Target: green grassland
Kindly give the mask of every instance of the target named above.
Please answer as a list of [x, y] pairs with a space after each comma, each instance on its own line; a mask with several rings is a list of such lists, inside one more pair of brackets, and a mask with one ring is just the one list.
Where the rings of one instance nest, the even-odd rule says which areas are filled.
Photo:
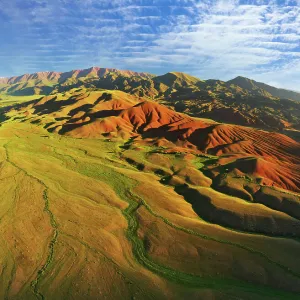
[[[242, 231], [206, 220], [193, 207], [184, 188], [189, 187], [199, 191], [200, 195], [211, 193], [229, 203], [234, 200], [237, 205], [245, 205], [245, 200], [229, 197], [210, 188], [211, 180], [200, 171], [215, 158], [195, 155], [191, 160], [180, 154], [164, 153], [164, 149], [144, 146], [136, 149], [128, 142], [118, 139], [76, 139], [57, 135], [33, 124], [6, 121], [0, 126], [0, 186], [2, 193], [0, 205], [0, 299], [184, 299], [189, 297], [196, 299], [298, 299], [300, 275], [299, 241], [294, 238]], [[248, 210], [259, 209], [261, 214], [269, 213], [268, 208], [260, 204], [247, 204], [244, 213], [252, 214]], [[274, 211], [274, 218], [289, 219]]]

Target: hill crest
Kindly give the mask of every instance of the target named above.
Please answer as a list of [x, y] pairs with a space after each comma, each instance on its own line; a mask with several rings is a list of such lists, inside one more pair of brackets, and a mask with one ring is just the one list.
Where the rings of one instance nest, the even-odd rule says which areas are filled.
[[250, 91], [259, 90], [264, 90], [272, 96], [274, 97], [281, 98], [285, 98], [300, 101], [300, 93], [298, 92], [293, 91], [285, 89], [274, 87], [270, 85], [250, 79], [246, 77], [241, 76], [237, 76], [237, 77], [231, 80], [227, 81], [227, 84], [233, 84], [241, 87]]
[[71, 77], [79, 78], [82, 77], [95, 75], [94, 76], [102, 77], [107, 74], [112, 72], [120, 74], [124, 76], [139, 76], [148, 78], [152, 76], [151, 74], [144, 72], [138, 72], [127, 70], [120, 70], [113, 68], [105, 68], [94, 66], [86, 69], [76, 69], [69, 71], [64, 72], [48, 71], [44, 71], [32, 73], [24, 74], [16, 76], [8, 77], [0, 77], [0, 84], [14, 84], [24, 82], [31, 80], [45, 80], [45, 79], [56, 82], [63, 81]]

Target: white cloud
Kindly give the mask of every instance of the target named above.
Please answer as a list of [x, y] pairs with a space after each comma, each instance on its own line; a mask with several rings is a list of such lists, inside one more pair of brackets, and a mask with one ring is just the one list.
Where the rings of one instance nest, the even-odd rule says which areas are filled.
[[286, 0], [284, 4], [274, 0], [245, 0], [242, 5], [238, 0], [105, 0], [31, 0], [30, 10], [22, 0], [1, 0], [0, 5], [0, 13], [8, 19], [9, 25], [16, 26], [17, 31], [10, 42], [16, 47], [12, 50], [4, 45], [0, 50], [2, 57], [17, 57], [18, 66], [11, 62], [3, 60], [14, 73], [29, 66], [40, 70], [45, 65], [54, 69], [58, 66], [74, 68], [95, 64], [106, 67], [129, 68], [160, 73], [170, 70], [186, 71], [203, 78], [214, 78], [229, 79], [240, 74], [267, 82], [276, 82], [282, 86], [297, 89], [300, 84], [299, 64], [300, 50], [300, 0]]
[[[137, 60], [147, 62], [152, 55], [165, 58], [169, 56], [173, 65], [185, 70], [191, 70], [196, 75], [203, 77], [221, 77], [225, 79], [238, 75], [244, 75], [256, 78], [260, 78], [265, 81], [274, 81], [281, 82], [281, 86], [290, 86], [289, 81], [299, 86], [300, 82], [300, 68], [297, 69], [296, 59], [299, 53], [300, 41], [299, 31], [300, 27], [300, 7], [293, 7], [281, 6], [272, 1], [262, 1], [263, 5], [251, 4], [240, 5], [238, 1], [227, 1], [219, 0], [211, 4], [201, 2], [197, 6], [198, 19], [193, 25], [183, 24], [176, 25], [168, 32], [163, 34], [154, 41], [154, 45], [148, 49], [148, 53], [143, 53]], [[203, 61], [206, 65], [194, 65]], [[176, 60], [174, 53], [181, 54]]]

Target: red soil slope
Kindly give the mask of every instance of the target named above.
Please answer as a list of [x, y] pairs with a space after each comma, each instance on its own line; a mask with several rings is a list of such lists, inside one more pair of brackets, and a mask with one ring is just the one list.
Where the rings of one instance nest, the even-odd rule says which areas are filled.
[[196, 120], [182, 114], [180, 114], [156, 103], [148, 102], [143, 102], [135, 106], [121, 111], [118, 116], [114, 116], [103, 119], [99, 119], [70, 131], [67, 134], [78, 137], [95, 137], [105, 133], [120, 133], [116, 135], [124, 136], [124, 132], [126, 132], [126, 137], [140, 135], [144, 138], [155, 140], [165, 140], [183, 148], [191, 148], [199, 152], [220, 156], [228, 154], [237, 154], [231, 161], [236, 161], [237, 158], [251, 157], [254, 158], [236, 162], [235, 168], [239, 170], [243, 173], [247, 173], [264, 178], [263, 182], [268, 185], [272, 185], [298, 192], [300, 191], [300, 173], [299, 162], [300, 144], [288, 137], [284, 135], [240, 126], [211, 124], [200, 120]]
[[51, 125], [53, 130], [61, 134], [65, 134], [75, 137], [96, 138], [102, 135], [109, 137], [119, 137], [126, 139], [133, 137], [141, 143], [148, 143], [169, 148], [172, 151], [180, 151], [198, 153], [204, 153], [219, 156], [219, 165], [230, 164], [242, 174], [250, 174], [262, 178], [264, 184], [283, 188], [296, 192], [300, 192], [300, 171], [299, 162], [300, 144], [284, 135], [246, 127], [233, 125], [219, 124], [202, 119], [196, 119], [174, 111], [162, 105], [120, 92], [116, 93], [106, 93], [100, 94], [81, 94], [66, 100], [58, 100], [54, 97], [46, 97], [38, 102], [22, 108], [28, 117], [33, 116], [41, 119], [45, 116], [54, 118], [58, 121]]

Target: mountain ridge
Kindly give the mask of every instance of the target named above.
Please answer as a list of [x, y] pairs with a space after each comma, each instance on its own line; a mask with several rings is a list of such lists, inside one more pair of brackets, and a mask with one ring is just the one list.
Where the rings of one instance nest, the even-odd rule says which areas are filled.
[[187, 79], [191, 81], [209, 82], [218, 81], [229, 85], [233, 84], [245, 89], [252, 90], [258, 87], [265, 90], [274, 97], [283, 98], [288, 98], [293, 100], [300, 101], [300, 92], [296, 91], [272, 86], [243, 76], [239, 76], [227, 81], [216, 79], [211, 79], [203, 80], [199, 78], [183, 72], [172, 71], [162, 75], [154, 75], [147, 72], [139, 72], [128, 70], [121, 70], [121, 69], [93, 66], [86, 69], [74, 69], [70, 71], [61, 72], [53, 71], [42, 71], [33, 73], [29, 73], [8, 77], [0, 77], [0, 84], [15, 84], [30, 80], [49, 80], [64, 82], [69, 77], [79, 78], [93, 75], [101, 78], [109, 73], [116, 73], [127, 76], [140, 76], [143, 78], [157, 78], [166, 77], [172, 75], [182, 80]]
[[71, 77], [76, 76], [76, 78], [87, 76], [93, 74], [97, 76], [102, 77], [109, 72], [117, 72], [121, 74], [130, 76], [135, 75], [144, 77], [145, 76], [152, 76], [148, 73], [144, 72], [136, 72], [128, 70], [120, 70], [113, 68], [104, 68], [93, 66], [86, 69], [76, 69], [69, 71], [64, 72], [50, 71], [44, 71], [32, 73], [28, 73], [20, 75], [9, 77], [0, 77], [0, 84], [11, 84], [18, 83], [29, 80], [33, 79], [37, 79], [41, 80], [43, 79], [54, 80], [58, 80], [65, 77], [69, 76]]
[[275, 97], [282, 98], [288, 98], [293, 100], [300, 101], [300, 92], [295, 91], [281, 88], [274, 87], [270, 85], [260, 82], [242, 76], [238, 76], [233, 79], [226, 82], [229, 83], [227, 84], [233, 83], [242, 87], [247, 83], [252, 85], [252, 88], [256, 86], [257, 86], [265, 90], [273, 96]]
[[[86, 88], [92, 90], [119, 90], [132, 95], [156, 101], [178, 111], [194, 117], [209, 118], [221, 122], [264, 128], [273, 130], [296, 129], [300, 128], [300, 101], [275, 97], [280, 89], [269, 86], [241, 76], [230, 81], [212, 80], [203, 80], [182, 72], [171, 72], [158, 76], [147, 73], [96, 67], [66, 72], [41, 72], [13, 77], [0, 80], [0, 96], [9, 97], [39, 95], [48, 95], [67, 92], [68, 90]], [[289, 91], [287, 95], [299, 95]]]

